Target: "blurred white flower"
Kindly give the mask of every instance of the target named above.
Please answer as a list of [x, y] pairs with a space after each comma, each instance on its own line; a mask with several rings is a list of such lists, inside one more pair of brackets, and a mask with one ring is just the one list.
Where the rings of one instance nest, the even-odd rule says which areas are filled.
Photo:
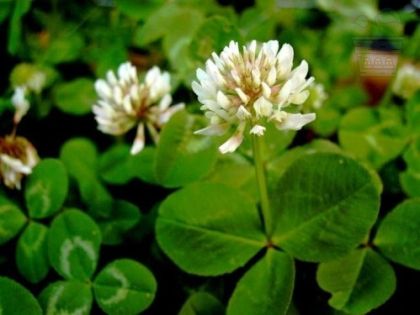
[[273, 40], [259, 45], [255, 40], [240, 50], [238, 43], [233, 41], [218, 55], [214, 52], [211, 58], [206, 61], [205, 70], [197, 69], [198, 82], [194, 81], [192, 85], [193, 90], [197, 95], [199, 101], [203, 104], [201, 108], [210, 120], [210, 126], [195, 132], [199, 134], [212, 135], [222, 135], [233, 125], [237, 128], [232, 137], [218, 148], [222, 153], [233, 152], [241, 144], [245, 130], [261, 137], [265, 131], [264, 125], [268, 122], [273, 122], [279, 130], [299, 130], [304, 125], [316, 119], [314, 113], [307, 114], [293, 113], [297, 108], [287, 108], [292, 104], [301, 105], [307, 98], [309, 94], [307, 88], [314, 81], [313, 77], [306, 79], [308, 72], [308, 64], [303, 60], [299, 66], [292, 70], [293, 64], [293, 48], [288, 44], [283, 44], [280, 50], [279, 41]]
[[30, 76], [30, 77], [26, 83], [27, 88], [32, 91], [38, 94], [41, 92], [44, 87], [45, 86], [47, 77], [45, 73], [43, 72], [38, 71], [34, 73]]
[[325, 91], [323, 84], [319, 83], [314, 83], [308, 88], [309, 94], [309, 96], [306, 101], [302, 104], [302, 111], [305, 113], [310, 112], [315, 110], [316, 111], [320, 109], [325, 101], [328, 97], [327, 93]]
[[38, 163], [39, 159], [37, 152], [33, 145], [23, 137], [6, 136], [5, 138], [0, 138], [0, 180], [8, 187], [12, 189], [21, 189], [21, 182], [23, 177], [31, 173], [34, 166]]
[[15, 108], [14, 123], [18, 124], [23, 117], [28, 111], [30, 106], [29, 102], [25, 97], [27, 89], [25, 86], [19, 86], [15, 88], [14, 93], [11, 100]]
[[172, 99], [170, 92], [170, 76], [168, 72], [163, 72], [156, 66], [149, 70], [146, 74], [144, 82], [139, 83], [136, 69], [131, 63], [127, 62], [120, 65], [118, 69], [117, 75], [112, 71], [107, 71], [106, 80], [100, 79], [96, 81], [95, 86], [99, 99], [93, 107], [95, 118], [98, 124], [98, 129], [105, 133], [115, 135], [122, 135], [135, 126], [137, 126], [137, 134], [131, 149], [131, 154], [135, 154], [141, 151], [145, 144], [145, 127], [147, 127], [154, 141], [158, 142], [159, 131], [175, 112], [183, 108], [185, 104], [178, 104], [171, 107]]
[[409, 63], [405, 63], [398, 69], [393, 85], [392, 89], [395, 94], [405, 99], [409, 99], [416, 91], [420, 90], [420, 68], [414, 65]]

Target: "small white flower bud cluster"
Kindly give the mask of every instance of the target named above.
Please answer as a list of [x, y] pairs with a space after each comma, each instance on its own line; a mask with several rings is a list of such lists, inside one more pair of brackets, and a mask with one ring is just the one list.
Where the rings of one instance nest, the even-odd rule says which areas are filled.
[[100, 79], [96, 81], [95, 86], [99, 99], [93, 107], [93, 112], [98, 125], [98, 129], [105, 133], [115, 135], [120, 135], [125, 133], [132, 128], [137, 125], [137, 134], [131, 149], [131, 153], [135, 154], [139, 152], [144, 148], [145, 142], [145, 127], [147, 127], [154, 141], [158, 142], [159, 131], [175, 112], [183, 108], [184, 104], [178, 104], [171, 107], [172, 99], [170, 92], [170, 76], [168, 72], [163, 72], [156, 66], [149, 70], [146, 74], [144, 82], [139, 83], [136, 69], [131, 63], [127, 62], [120, 65], [118, 69], [117, 75], [112, 71], [107, 71], [106, 80]]
[[249, 132], [258, 136], [264, 135], [266, 122], [273, 122], [279, 130], [298, 130], [316, 118], [314, 113], [304, 114], [291, 112], [297, 109], [287, 110], [291, 104], [300, 105], [308, 98], [309, 93], [307, 89], [314, 79], [313, 77], [306, 79], [308, 72], [308, 65], [306, 61], [302, 61], [300, 65], [292, 70], [294, 53], [293, 49], [289, 44], [285, 44], [280, 48], [278, 41], [272, 40], [259, 45], [255, 40], [240, 50], [238, 43], [233, 41], [218, 55], [214, 52], [211, 58], [206, 61], [205, 70], [197, 69], [197, 80], [192, 83], [193, 90], [197, 95], [199, 101], [203, 104], [201, 108], [210, 120], [210, 126], [195, 132], [199, 134], [212, 135], [222, 135], [233, 125], [237, 128], [232, 137], [218, 148], [222, 153], [233, 152], [242, 142], [244, 133], [249, 124]]

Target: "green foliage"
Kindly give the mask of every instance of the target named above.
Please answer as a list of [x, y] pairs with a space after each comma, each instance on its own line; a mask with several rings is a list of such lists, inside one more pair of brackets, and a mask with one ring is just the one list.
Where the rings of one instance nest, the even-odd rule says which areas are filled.
[[18, 315], [24, 314], [31, 315], [41, 315], [42, 313], [41, 309], [37, 301], [31, 293], [21, 285], [16, 282], [15, 281], [5, 277], [0, 277], [0, 308], [3, 314]]
[[53, 96], [54, 100], [54, 104], [61, 110], [66, 113], [77, 115], [81, 115], [85, 114], [90, 113], [92, 109], [92, 105], [96, 99], [96, 93], [95, 93], [92, 80], [85, 78], [79, 78], [69, 82], [59, 84], [55, 86]]
[[420, 219], [419, 214], [420, 204], [420, 200], [416, 199], [409, 199], [400, 204], [388, 214], [381, 223], [376, 236], [375, 235], [374, 243], [386, 257], [396, 262], [408, 267], [420, 270], [420, 254], [418, 245], [420, 238]]
[[264, 246], [265, 239], [256, 208], [248, 197], [230, 187], [218, 184], [203, 183], [189, 186], [170, 195], [161, 205], [159, 211], [159, 216], [156, 223], [157, 240], [163, 250], [180, 268], [188, 272], [200, 275], [218, 275], [230, 272], [242, 266]]
[[68, 188], [68, 177], [66, 169], [61, 161], [54, 159], [45, 159], [36, 166], [28, 180], [25, 187], [25, 201], [31, 218], [43, 218], [48, 217], [60, 210], [67, 196]]
[[70, 314], [89, 315], [91, 310], [93, 299], [92, 294], [88, 284], [75, 280], [71, 280], [69, 281], [60, 281], [52, 283], [42, 291], [39, 299], [45, 315]]
[[371, 249], [367, 248], [354, 250], [349, 254], [336, 260], [320, 264], [317, 274], [317, 280], [321, 288], [333, 294], [328, 303], [335, 308], [350, 314], [364, 314], [381, 305], [394, 293], [396, 286], [396, 277], [393, 269], [387, 261]]
[[121, 259], [113, 262], [106, 266], [98, 275], [95, 279], [93, 285], [96, 300], [101, 308], [106, 314], [115, 315], [135, 315], [147, 308], [153, 300], [157, 289], [157, 284], [153, 275], [147, 268], [135, 261], [127, 259]]
[[17, 235], [24, 225], [26, 221], [26, 217], [18, 207], [14, 203], [2, 196], [0, 196], [0, 244], [4, 244]]
[[278, 314], [286, 314], [291, 300], [294, 284], [295, 270], [292, 258], [287, 254], [273, 249], [269, 249], [263, 258], [247, 271], [244, 276], [240, 279], [229, 302], [227, 312], [228, 315], [246, 315], [259, 314], [263, 315]]
[[222, 304], [215, 297], [210, 294], [206, 292], [197, 292], [192, 294], [184, 304], [181, 309], [178, 315], [218, 315], [224, 313], [224, 309]]
[[52, 266], [60, 275], [69, 280], [75, 279], [80, 280], [87, 280], [91, 277], [95, 270], [98, 262], [101, 239], [101, 233], [99, 228], [95, 222], [90, 217], [79, 210], [73, 209], [65, 211], [53, 220], [48, 236], [48, 252], [50, 261]]
[[47, 239], [48, 227], [42, 224], [31, 221], [19, 238], [16, 249], [16, 263], [20, 273], [29, 281], [33, 283], [37, 283], [45, 278], [49, 270]]
[[379, 168], [389, 161], [397, 157], [403, 150], [407, 142], [407, 131], [401, 122], [401, 116], [397, 109], [382, 109], [378, 110], [365, 108], [358, 108], [349, 112], [342, 120], [338, 134], [340, 143], [345, 150], [353, 154], [357, 157], [370, 162], [375, 168]]
[[299, 158], [289, 167], [279, 181], [272, 199], [274, 214], [277, 218], [273, 242], [295, 257], [305, 261], [326, 261], [344, 255], [359, 244], [367, 234], [374, 223], [378, 214], [379, 206], [379, 191], [369, 171], [353, 160], [345, 156], [331, 153], [313, 153]]
[[179, 187], [195, 181], [199, 179], [208, 173], [216, 161], [217, 148], [211, 139], [199, 136], [193, 134], [194, 130], [198, 130], [197, 118], [189, 115], [185, 112], [181, 111], [173, 116], [170, 121], [166, 124], [161, 133], [156, 155], [155, 166], [155, 172], [158, 182], [165, 187]]

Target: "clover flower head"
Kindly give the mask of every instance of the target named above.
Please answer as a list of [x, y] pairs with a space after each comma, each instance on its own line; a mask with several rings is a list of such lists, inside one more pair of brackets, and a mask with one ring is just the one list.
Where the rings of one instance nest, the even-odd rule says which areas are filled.
[[392, 88], [393, 92], [397, 95], [405, 99], [409, 99], [416, 91], [420, 90], [420, 68], [410, 63], [405, 63], [398, 69]]
[[96, 81], [95, 86], [99, 99], [93, 107], [93, 112], [98, 125], [98, 129], [105, 133], [113, 135], [122, 135], [137, 125], [137, 134], [131, 149], [131, 153], [135, 154], [139, 152], [144, 148], [145, 142], [145, 126], [147, 128], [154, 141], [157, 142], [159, 137], [159, 131], [174, 113], [185, 106], [181, 103], [170, 107], [172, 100], [170, 92], [170, 76], [168, 72], [163, 72], [156, 66], [149, 70], [145, 76], [144, 82], [139, 82], [136, 68], [129, 62], [120, 65], [116, 74], [112, 71], [108, 71], [106, 75], [106, 79], [100, 79]]
[[30, 107], [30, 103], [29, 102], [26, 98], [26, 94], [27, 90], [26, 86], [19, 86], [15, 88], [14, 93], [11, 99], [12, 103], [15, 108], [14, 123], [18, 124], [28, 111]]
[[37, 152], [33, 145], [26, 139], [22, 137], [8, 136], [2, 138], [0, 136], [0, 180], [8, 187], [12, 189], [21, 189], [21, 182], [23, 177], [31, 173], [36, 164], [38, 163], [39, 159]]
[[195, 132], [199, 134], [212, 135], [222, 135], [232, 126], [236, 126], [236, 130], [231, 138], [218, 148], [223, 153], [234, 152], [243, 140], [245, 129], [258, 136], [264, 135], [266, 123], [271, 122], [280, 130], [298, 130], [316, 118], [314, 113], [304, 114], [296, 113], [297, 108], [289, 105], [301, 105], [308, 97], [309, 93], [307, 89], [314, 79], [313, 77], [306, 79], [308, 72], [308, 65], [306, 61], [302, 61], [299, 66], [293, 69], [293, 60], [294, 52], [291, 45], [285, 44], [280, 48], [279, 42], [274, 40], [259, 44], [255, 40], [240, 49], [239, 44], [233, 41], [219, 54], [213, 53], [211, 58], [206, 61], [204, 69], [197, 69], [197, 81], [192, 82], [192, 89], [197, 94], [199, 102], [203, 104], [201, 108], [210, 120], [210, 126]]

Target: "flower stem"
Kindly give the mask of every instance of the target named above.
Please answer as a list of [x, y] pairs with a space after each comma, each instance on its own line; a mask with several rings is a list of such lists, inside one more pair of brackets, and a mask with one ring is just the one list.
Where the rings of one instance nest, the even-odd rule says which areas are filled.
[[260, 204], [262, 212], [264, 223], [265, 230], [268, 238], [270, 241], [273, 231], [272, 216], [271, 212], [266, 179], [263, 159], [262, 158], [262, 150], [261, 146], [263, 138], [256, 135], [251, 135], [253, 152], [257, 183], [260, 200]]

